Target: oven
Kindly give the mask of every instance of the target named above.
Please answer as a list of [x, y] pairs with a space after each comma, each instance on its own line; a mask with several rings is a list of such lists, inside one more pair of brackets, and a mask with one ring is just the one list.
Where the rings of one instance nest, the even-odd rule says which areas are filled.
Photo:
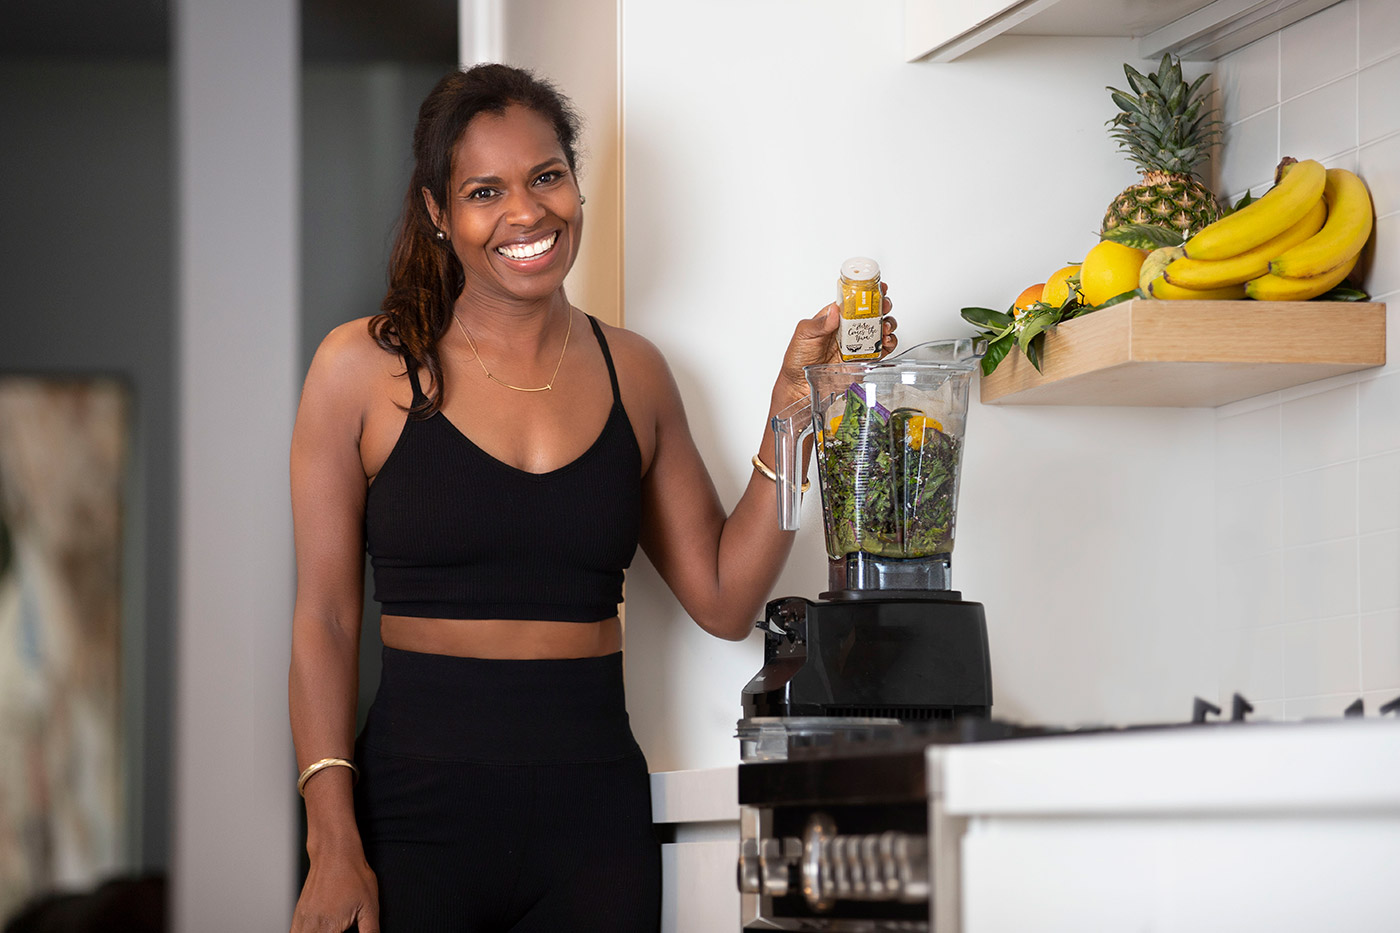
[[823, 734], [795, 728], [785, 750], [771, 734], [766, 746], [750, 741], [739, 769], [741, 930], [970, 933], [1128, 929], [1170, 933], [1238, 930], [1379, 932], [1400, 929], [1390, 883], [1400, 856], [1400, 714], [1400, 699], [1367, 717], [1357, 705], [1346, 718], [1298, 723], [1248, 720], [1249, 703], [1238, 697], [1228, 719], [1209, 703], [1198, 702], [1190, 724], [1073, 730], [1031, 727], [988, 720], [835, 728]]

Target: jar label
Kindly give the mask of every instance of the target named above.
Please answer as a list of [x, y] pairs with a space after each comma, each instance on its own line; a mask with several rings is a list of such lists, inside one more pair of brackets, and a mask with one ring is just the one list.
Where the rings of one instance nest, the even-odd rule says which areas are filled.
[[882, 334], [881, 317], [875, 316], [863, 318], [842, 318], [840, 323], [839, 338], [841, 355], [844, 360], [878, 358]]

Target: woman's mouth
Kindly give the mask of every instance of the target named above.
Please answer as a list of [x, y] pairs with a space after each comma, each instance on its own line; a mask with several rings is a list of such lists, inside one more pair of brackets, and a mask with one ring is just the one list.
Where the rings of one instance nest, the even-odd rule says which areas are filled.
[[503, 245], [496, 248], [496, 252], [506, 258], [519, 261], [534, 259], [550, 251], [558, 240], [558, 232], [555, 231], [531, 243]]

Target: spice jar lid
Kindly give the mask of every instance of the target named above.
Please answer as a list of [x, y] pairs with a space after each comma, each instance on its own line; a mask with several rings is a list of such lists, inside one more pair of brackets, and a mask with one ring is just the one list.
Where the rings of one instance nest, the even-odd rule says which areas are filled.
[[878, 279], [880, 275], [879, 265], [875, 260], [865, 257], [853, 257], [848, 259], [842, 264], [840, 272], [844, 278], [855, 281]]

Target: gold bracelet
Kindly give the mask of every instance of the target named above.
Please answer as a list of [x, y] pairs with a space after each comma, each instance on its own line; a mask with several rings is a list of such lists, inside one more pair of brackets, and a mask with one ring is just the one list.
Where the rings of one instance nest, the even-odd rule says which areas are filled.
[[353, 774], [352, 782], [358, 782], [359, 770], [350, 760], [344, 758], [330, 757], [316, 761], [302, 771], [297, 781], [297, 790], [304, 799], [304, 787], [308, 780], [317, 773], [326, 768], [339, 766], [349, 768]]
[[[752, 458], [753, 467], [762, 475], [776, 483], [779, 477], [761, 461], [759, 455], [755, 454]], [[801, 486], [801, 491], [805, 493], [810, 487], [810, 481], [805, 479]]]

